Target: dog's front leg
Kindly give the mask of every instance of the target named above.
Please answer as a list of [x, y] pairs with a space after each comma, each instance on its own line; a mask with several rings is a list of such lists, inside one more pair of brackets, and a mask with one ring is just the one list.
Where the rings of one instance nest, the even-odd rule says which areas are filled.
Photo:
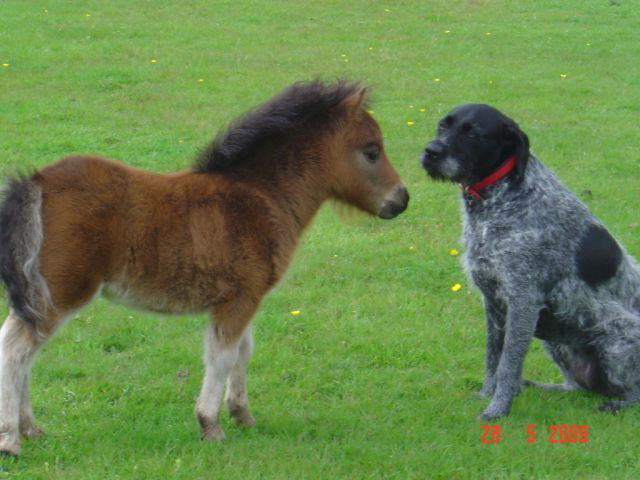
[[483, 420], [491, 420], [508, 414], [514, 397], [518, 394], [521, 386], [521, 377], [524, 360], [535, 330], [539, 308], [535, 305], [525, 303], [520, 299], [509, 302], [507, 312], [506, 329], [502, 351], [496, 373], [496, 387], [491, 402], [479, 418]]
[[486, 370], [482, 390], [478, 393], [483, 397], [489, 397], [494, 394], [496, 386], [496, 373], [503, 347], [504, 339], [504, 333], [505, 317], [504, 313], [496, 304], [495, 300], [485, 295], [484, 298], [485, 314], [487, 325], [486, 354]]

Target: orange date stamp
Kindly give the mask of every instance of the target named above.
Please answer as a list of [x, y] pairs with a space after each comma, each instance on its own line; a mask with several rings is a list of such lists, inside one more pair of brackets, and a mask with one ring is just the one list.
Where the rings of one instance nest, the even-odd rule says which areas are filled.
[[[549, 444], [587, 444], [589, 437], [588, 425], [571, 425], [561, 424], [559, 425], [553, 424], [548, 427], [548, 435], [546, 439]], [[490, 425], [485, 423], [482, 427], [481, 443], [486, 444], [498, 444], [503, 440], [501, 429], [499, 424]], [[538, 436], [535, 424], [528, 424], [526, 429], [527, 441], [530, 444], [536, 443]]]

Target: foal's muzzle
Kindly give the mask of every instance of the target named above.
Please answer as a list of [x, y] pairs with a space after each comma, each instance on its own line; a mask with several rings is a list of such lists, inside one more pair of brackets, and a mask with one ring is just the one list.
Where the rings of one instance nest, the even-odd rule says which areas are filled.
[[405, 186], [402, 185], [395, 188], [389, 196], [385, 200], [381, 209], [378, 214], [379, 217], [383, 219], [391, 219], [395, 217], [406, 210], [409, 200], [409, 194]]

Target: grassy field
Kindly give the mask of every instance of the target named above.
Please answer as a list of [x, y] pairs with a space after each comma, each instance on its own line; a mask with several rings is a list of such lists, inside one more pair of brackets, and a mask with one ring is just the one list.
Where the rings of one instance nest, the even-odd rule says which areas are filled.
[[[412, 196], [408, 211], [393, 222], [339, 218], [330, 207], [323, 208], [302, 243], [292, 270], [266, 301], [254, 321], [256, 348], [249, 374], [250, 399], [257, 426], [246, 432], [222, 417], [228, 440], [222, 444], [200, 443], [193, 408], [203, 372], [201, 361], [205, 317], [160, 317], [99, 301], [84, 310], [44, 349], [34, 367], [32, 387], [35, 413], [47, 435], [37, 443], [24, 441], [20, 459], [0, 459], [0, 478], [48, 479], [377, 478], [637, 478], [640, 407], [615, 416], [595, 413], [601, 397], [580, 393], [552, 394], [527, 389], [514, 403], [511, 416], [499, 422], [502, 434], [499, 444], [482, 444], [482, 424], [475, 419], [487, 403], [472, 396], [483, 378], [485, 329], [479, 293], [471, 290], [450, 248], [460, 248], [459, 194], [455, 186], [432, 183], [418, 166], [418, 154], [433, 134], [437, 118], [457, 104], [470, 101], [491, 103], [517, 120], [530, 137], [533, 150], [576, 192], [583, 198], [633, 256], [640, 257], [640, 167], [638, 118], [640, 114], [640, 10], [630, 0], [414, 1], [161, 1], [66, 1], [0, 1], [0, 170], [5, 173], [42, 166], [72, 152], [98, 153], [146, 169], [165, 172], [188, 168], [196, 152], [233, 118], [293, 82], [315, 78], [360, 80], [374, 87], [374, 115], [383, 127], [388, 155], [405, 180]], [[524, 375], [540, 381], [560, 381], [560, 374], [535, 341], [528, 356]], [[549, 444], [549, 425], [588, 425], [587, 444]], [[527, 443], [527, 424], [536, 424], [537, 442]]]

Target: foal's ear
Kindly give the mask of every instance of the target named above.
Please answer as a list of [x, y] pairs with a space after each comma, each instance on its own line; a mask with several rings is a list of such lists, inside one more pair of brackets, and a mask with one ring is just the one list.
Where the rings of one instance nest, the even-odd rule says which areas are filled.
[[521, 130], [517, 124], [510, 119], [507, 125], [507, 134], [513, 146], [511, 154], [515, 153], [517, 160], [514, 177], [519, 184], [524, 178], [525, 173], [530, 154], [529, 151], [529, 140], [527, 135]]
[[365, 107], [369, 93], [369, 87], [360, 87], [349, 95], [342, 101], [342, 105], [343, 105], [348, 118], [351, 118], [357, 114], [361, 109]]

